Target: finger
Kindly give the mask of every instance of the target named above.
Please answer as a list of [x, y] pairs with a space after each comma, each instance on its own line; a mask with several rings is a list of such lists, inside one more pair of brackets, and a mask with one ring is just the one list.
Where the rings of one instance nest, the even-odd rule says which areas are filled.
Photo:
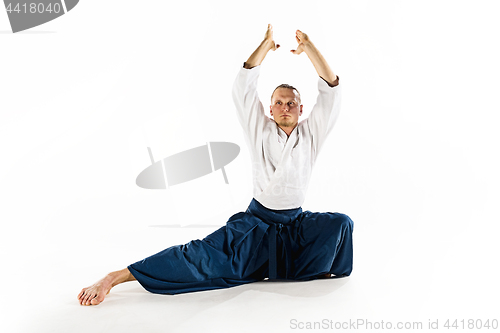
[[267, 30], [265, 35], [267, 39], [268, 38], [269, 38], [270, 35], [271, 39], [273, 34], [272, 25], [270, 24], [268, 24]]

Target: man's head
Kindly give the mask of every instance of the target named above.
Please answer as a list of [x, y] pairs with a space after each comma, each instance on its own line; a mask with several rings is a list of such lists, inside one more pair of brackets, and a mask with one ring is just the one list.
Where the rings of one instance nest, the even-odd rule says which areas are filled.
[[271, 101], [270, 112], [276, 123], [289, 134], [297, 124], [299, 118], [302, 113], [302, 107], [299, 93], [296, 88], [287, 84], [282, 84], [275, 89], [271, 97]]

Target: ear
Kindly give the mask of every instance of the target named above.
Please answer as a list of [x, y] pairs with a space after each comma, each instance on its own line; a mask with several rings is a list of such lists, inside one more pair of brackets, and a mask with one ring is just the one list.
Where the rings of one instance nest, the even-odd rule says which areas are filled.
[[299, 116], [301, 116], [303, 111], [303, 105], [300, 105], [300, 109]]
[[270, 113], [272, 117], [273, 115], [272, 106], [270, 106]]

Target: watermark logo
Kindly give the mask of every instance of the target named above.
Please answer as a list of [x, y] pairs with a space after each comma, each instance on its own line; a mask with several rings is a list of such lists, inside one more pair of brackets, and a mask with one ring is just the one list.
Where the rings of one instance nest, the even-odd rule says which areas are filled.
[[207, 175], [220, 169], [221, 170], [226, 184], [229, 184], [224, 167], [235, 159], [238, 155], [240, 151], [240, 147], [236, 144], [228, 142], [209, 142], [205, 145], [193, 148], [165, 158], [163, 160], [155, 161], [150, 148], [148, 149], [152, 165], [143, 170], [138, 176], [135, 183], [140, 187], [148, 189], [165, 189], [169, 186], [180, 184]]
[[24, 0], [20, 1], [12, 0], [4, 0], [5, 6], [13, 33], [29, 29], [40, 25], [55, 19], [65, 14], [75, 7], [78, 4], [79, 0], [62, 0], [58, 1], [50, 0]]

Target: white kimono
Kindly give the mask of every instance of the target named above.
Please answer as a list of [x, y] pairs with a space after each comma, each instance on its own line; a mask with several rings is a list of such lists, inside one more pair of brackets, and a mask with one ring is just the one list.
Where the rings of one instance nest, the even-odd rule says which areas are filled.
[[263, 106], [257, 94], [257, 83], [260, 71], [260, 65], [251, 69], [241, 68], [233, 86], [233, 99], [237, 109], [238, 118], [244, 130], [246, 139], [249, 146], [252, 161], [253, 179], [253, 194], [255, 199], [264, 206], [270, 209], [277, 210], [292, 209], [300, 207], [303, 203], [313, 167], [319, 151], [337, 119], [340, 108], [340, 85], [331, 88], [323, 79], [318, 78], [318, 97], [309, 117], [298, 124], [289, 136], [270, 118], [265, 115]]

